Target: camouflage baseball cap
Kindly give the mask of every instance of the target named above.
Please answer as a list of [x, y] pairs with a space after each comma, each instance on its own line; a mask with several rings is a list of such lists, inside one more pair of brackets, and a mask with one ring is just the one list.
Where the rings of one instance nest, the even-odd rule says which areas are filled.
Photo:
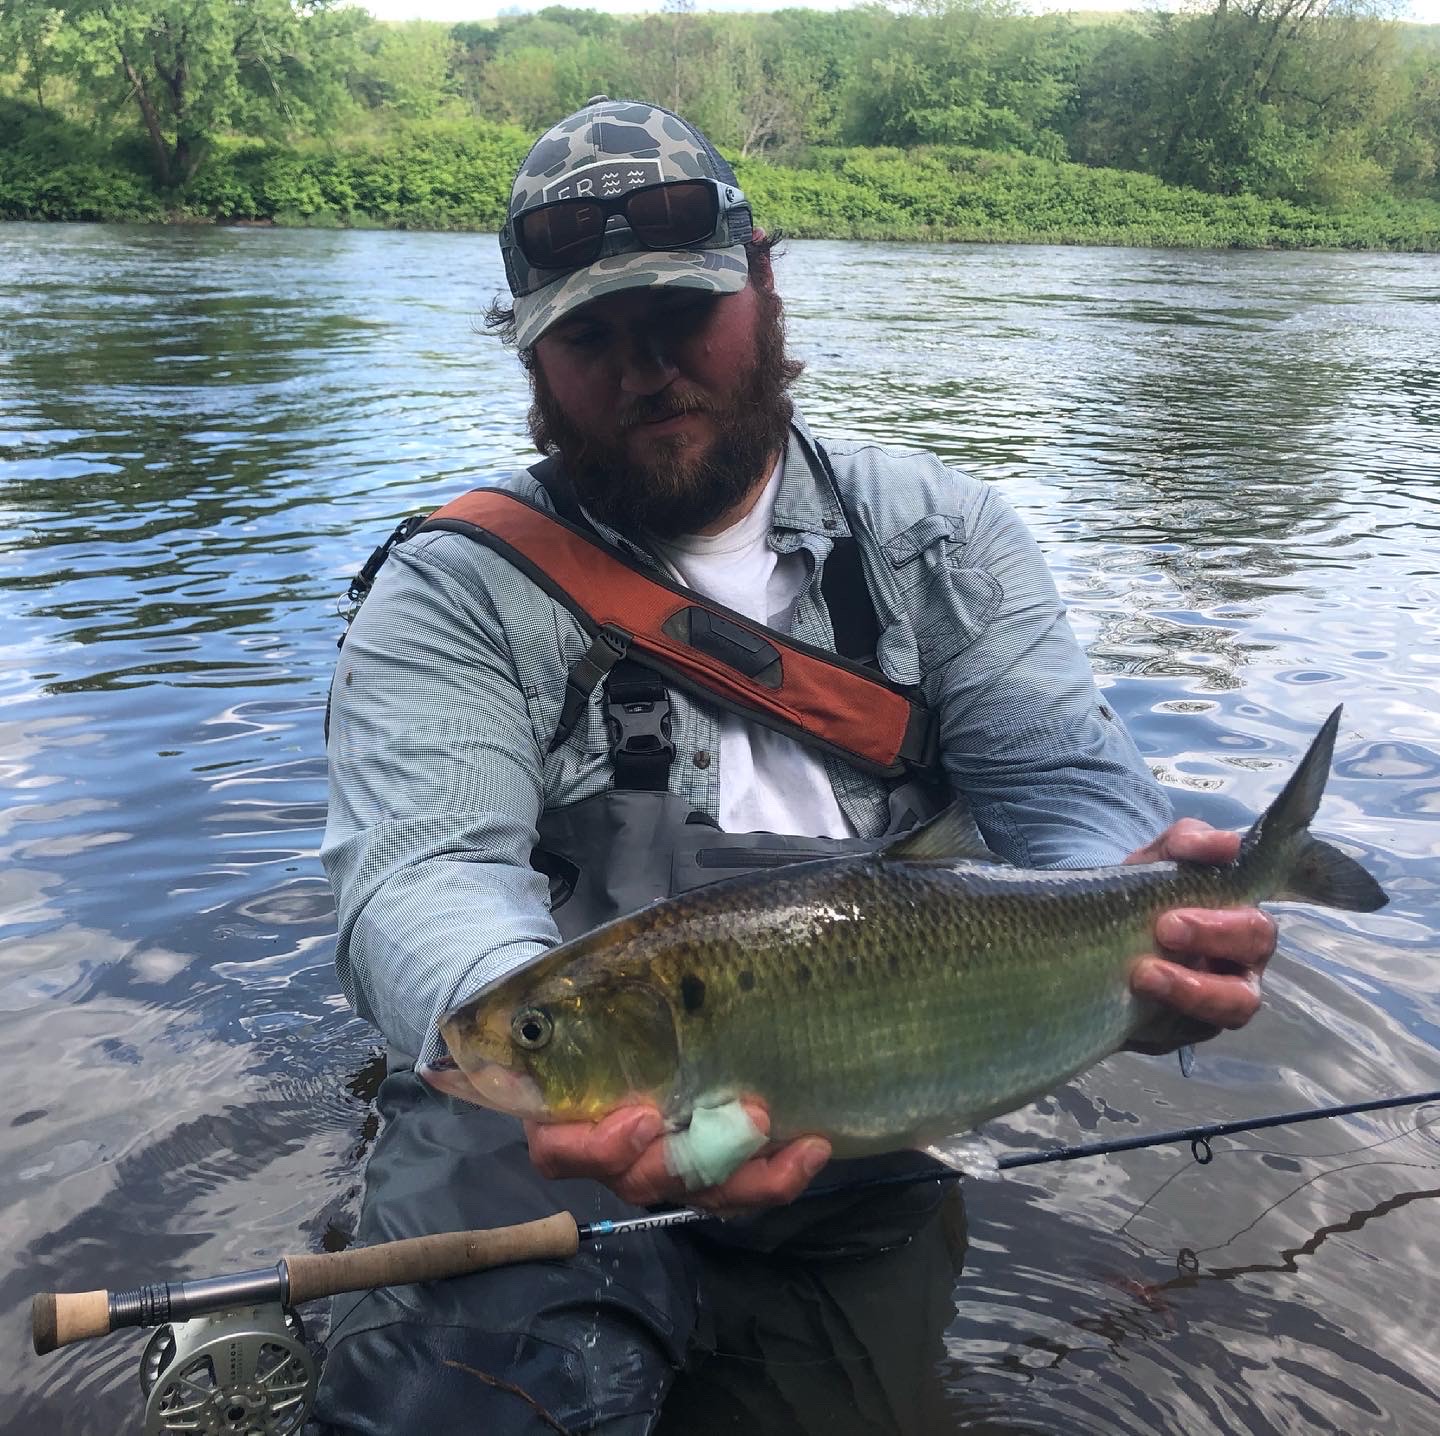
[[[744, 245], [752, 235], [751, 213], [730, 166], [699, 131], [666, 109], [649, 103], [597, 97], [543, 134], [532, 148], [516, 176], [500, 244], [514, 304], [518, 347], [528, 348], [561, 318], [602, 295], [635, 288], [670, 285], [719, 293], [738, 293], [749, 279]], [[719, 193], [719, 216], [715, 235], [680, 249], [646, 249], [621, 217], [610, 215], [598, 258], [582, 268], [544, 269], [532, 265], [515, 240], [515, 217], [539, 205], [567, 199], [612, 199], [646, 186], [699, 179], [716, 182]]]

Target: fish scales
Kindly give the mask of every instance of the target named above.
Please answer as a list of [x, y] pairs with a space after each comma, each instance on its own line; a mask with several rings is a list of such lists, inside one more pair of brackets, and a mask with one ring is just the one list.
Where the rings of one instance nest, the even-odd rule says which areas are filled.
[[[785, 1093], [771, 1104], [772, 1129], [780, 1136], [814, 1129], [823, 1118], [838, 1145], [858, 1151], [902, 1128], [918, 1135], [953, 1131], [956, 1090], [969, 1093], [968, 1120], [979, 1121], [1017, 1085], [1041, 1093], [1123, 1042], [1142, 1012], [1128, 991], [1127, 960], [1147, 948], [1153, 915], [1178, 899], [1173, 867], [1124, 869], [1102, 881], [1081, 872], [1022, 876], [991, 867], [887, 869], [875, 861], [839, 872], [829, 863], [782, 878], [746, 878], [726, 895], [700, 895], [654, 935], [666, 982], [677, 989], [689, 976], [705, 983], [704, 1002], [678, 1019], [680, 1045], [691, 1071], [692, 1095]], [[746, 905], [746, 888], [768, 893], [766, 907]]]
[[777, 1138], [818, 1132], [843, 1156], [926, 1144], [1024, 1104], [1116, 1050], [1167, 1012], [1132, 995], [1129, 981], [1136, 959], [1154, 948], [1154, 920], [1169, 908], [1244, 906], [1273, 896], [1371, 912], [1388, 901], [1381, 887], [1354, 860], [1308, 833], [1329, 769], [1340, 713], [1334, 711], [1271, 807], [1250, 827], [1233, 862], [1215, 865], [1160, 863], [1065, 871], [1025, 871], [974, 858], [973, 827], [957, 807], [875, 852], [740, 876], [653, 905], [561, 946], [483, 989], [441, 1022], [451, 1056], [422, 1070], [429, 1081], [452, 1094], [540, 1121], [593, 1120], [629, 1101], [653, 1102], [678, 1127], [697, 1109], [751, 1096], [765, 1102]]

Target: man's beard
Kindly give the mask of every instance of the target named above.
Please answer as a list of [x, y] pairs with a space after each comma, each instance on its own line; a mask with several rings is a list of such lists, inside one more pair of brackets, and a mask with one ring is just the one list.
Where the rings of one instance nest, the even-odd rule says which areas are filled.
[[[752, 490], [771, 458], [785, 447], [793, 408], [787, 391], [804, 367], [785, 354], [783, 310], [776, 295], [760, 291], [754, 363], [728, 400], [711, 399], [679, 385], [636, 400], [625, 413], [619, 435], [613, 440], [583, 433], [557, 403], [539, 367], [531, 368], [533, 401], [527, 422], [538, 451], [557, 454], [581, 504], [597, 519], [634, 538], [648, 532], [664, 540], [701, 531], [739, 504]], [[715, 426], [716, 436], [708, 451], [701, 454], [683, 435], [654, 440], [651, 453], [641, 460], [630, 456], [624, 437], [635, 425], [691, 412], [705, 412]]]

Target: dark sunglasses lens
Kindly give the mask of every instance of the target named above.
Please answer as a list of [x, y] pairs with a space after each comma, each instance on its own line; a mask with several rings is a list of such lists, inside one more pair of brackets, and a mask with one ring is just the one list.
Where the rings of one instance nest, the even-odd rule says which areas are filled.
[[630, 227], [642, 244], [652, 249], [679, 248], [709, 238], [715, 229], [718, 212], [718, 200], [714, 187], [704, 180], [661, 185], [634, 192], [626, 200], [625, 211]]
[[579, 201], [559, 201], [522, 215], [517, 222], [517, 238], [520, 248], [532, 265], [544, 269], [562, 269], [579, 267], [591, 263], [598, 256], [606, 222], [605, 212], [600, 205]]

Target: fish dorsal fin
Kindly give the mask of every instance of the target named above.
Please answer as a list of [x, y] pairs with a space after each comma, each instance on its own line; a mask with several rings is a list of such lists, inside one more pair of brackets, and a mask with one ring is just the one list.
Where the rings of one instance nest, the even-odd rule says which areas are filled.
[[957, 802], [916, 828], [905, 833], [879, 851], [879, 857], [885, 861], [919, 863], [952, 863], [963, 861], [1003, 863], [1001, 858], [988, 848], [965, 804]]

